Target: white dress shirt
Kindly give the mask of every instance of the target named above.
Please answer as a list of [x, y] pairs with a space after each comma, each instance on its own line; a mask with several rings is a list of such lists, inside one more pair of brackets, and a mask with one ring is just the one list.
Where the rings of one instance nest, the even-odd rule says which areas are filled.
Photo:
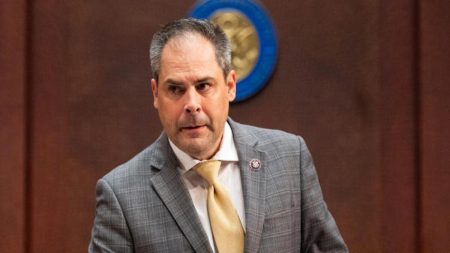
[[[224, 132], [221, 144], [219, 149], [212, 159], [221, 161], [221, 166], [219, 172], [218, 179], [222, 186], [227, 190], [233, 204], [236, 209], [245, 232], [245, 219], [244, 204], [240, 171], [238, 164], [238, 157], [232, 134], [231, 128], [226, 121], [224, 128]], [[194, 159], [180, 149], [169, 139], [170, 144], [181, 165], [180, 173], [191, 197], [203, 227], [207, 235], [212, 248], [214, 252], [216, 251], [207, 211], [207, 199], [208, 183], [199, 175], [195, 171], [191, 170], [195, 165], [202, 161]]]

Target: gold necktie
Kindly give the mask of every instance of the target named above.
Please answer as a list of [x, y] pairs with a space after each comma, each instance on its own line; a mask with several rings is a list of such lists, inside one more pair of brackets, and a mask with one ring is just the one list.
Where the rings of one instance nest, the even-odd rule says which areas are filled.
[[209, 218], [215, 243], [219, 253], [240, 253], [244, 252], [244, 233], [238, 214], [231, 201], [225, 188], [222, 187], [217, 179], [218, 174], [221, 162], [216, 160], [209, 160], [198, 164], [195, 168], [196, 172], [201, 176], [209, 183], [207, 203]]

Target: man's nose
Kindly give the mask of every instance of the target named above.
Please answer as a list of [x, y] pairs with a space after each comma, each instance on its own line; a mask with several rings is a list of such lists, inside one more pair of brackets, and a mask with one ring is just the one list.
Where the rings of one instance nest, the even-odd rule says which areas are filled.
[[200, 99], [199, 95], [195, 89], [192, 89], [185, 93], [186, 96], [185, 111], [188, 113], [194, 114], [200, 112], [201, 110], [201, 102], [200, 104], [201, 97]]

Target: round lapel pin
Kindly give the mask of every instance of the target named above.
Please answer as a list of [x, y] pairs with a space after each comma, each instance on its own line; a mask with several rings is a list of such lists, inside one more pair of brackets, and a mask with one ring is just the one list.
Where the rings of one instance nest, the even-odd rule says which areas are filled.
[[257, 159], [253, 159], [249, 162], [249, 166], [251, 170], [255, 171], [260, 169], [261, 167], [261, 161]]

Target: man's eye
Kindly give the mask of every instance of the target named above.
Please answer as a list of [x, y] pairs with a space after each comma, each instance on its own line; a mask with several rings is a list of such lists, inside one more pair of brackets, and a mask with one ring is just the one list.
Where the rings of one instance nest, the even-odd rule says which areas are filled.
[[169, 92], [171, 93], [178, 94], [182, 92], [183, 91], [182, 87], [175, 85], [170, 85], [168, 88]]
[[197, 90], [204, 91], [210, 88], [211, 85], [208, 83], [201, 83], [196, 86]]

